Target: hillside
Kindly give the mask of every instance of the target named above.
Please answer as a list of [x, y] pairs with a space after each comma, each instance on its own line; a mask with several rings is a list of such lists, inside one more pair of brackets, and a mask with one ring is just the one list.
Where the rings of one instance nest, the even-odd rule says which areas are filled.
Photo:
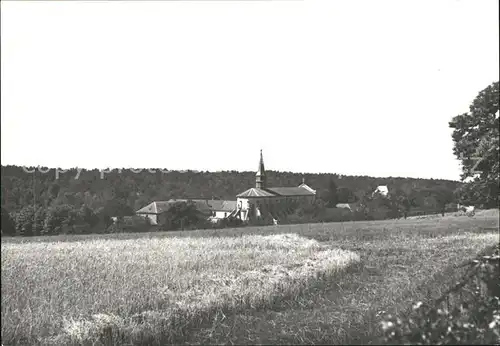
[[[134, 211], [155, 200], [167, 200], [171, 198], [209, 198], [234, 200], [236, 195], [255, 184], [255, 172], [225, 171], [221, 172], [169, 171], [157, 169], [156, 174], [145, 170], [134, 172], [128, 169], [123, 169], [120, 174], [116, 169], [108, 173], [101, 174], [99, 170], [84, 170], [79, 172], [75, 169], [60, 174], [56, 180], [56, 169], [38, 169], [33, 173], [28, 173], [21, 166], [1, 166], [1, 206], [9, 211], [16, 211], [27, 205], [36, 204], [45, 206], [64, 203], [79, 206], [84, 204], [95, 210], [106, 206], [109, 201], [121, 201]], [[345, 202], [351, 202], [374, 190], [379, 185], [387, 185], [390, 191], [400, 189], [414, 196], [418, 207], [432, 208], [432, 202], [427, 196], [426, 192], [438, 188], [454, 191], [460, 183], [456, 181], [392, 177], [380, 178], [364, 176], [349, 176], [333, 174], [320, 174], [267, 171], [269, 186], [298, 186], [304, 177], [307, 184], [318, 191], [319, 197], [328, 190], [330, 178], [334, 180], [339, 190], [344, 190]]]

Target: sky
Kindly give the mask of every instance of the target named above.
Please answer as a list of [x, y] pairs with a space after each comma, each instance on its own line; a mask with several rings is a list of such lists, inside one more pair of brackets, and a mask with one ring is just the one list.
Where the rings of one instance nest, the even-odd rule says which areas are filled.
[[268, 170], [384, 177], [410, 177], [459, 180], [461, 166], [452, 153], [453, 144], [448, 123], [454, 116], [466, 112], [478, 92], [499, 79], [499, 51], [498, 0], [418, 0], [410, 1], [366, 0], [307, 1], [112, 1], [25, 2], [3, 1], [1, 7], [1, 163], [30, 166], [97, 168], [116, 167], [251, 171], [257, 170], [260, 148]]

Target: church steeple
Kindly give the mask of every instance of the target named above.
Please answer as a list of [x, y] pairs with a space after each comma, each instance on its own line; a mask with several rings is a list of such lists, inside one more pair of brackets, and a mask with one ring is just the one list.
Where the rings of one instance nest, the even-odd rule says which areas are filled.
[[266, 176], [263, 158], [262, 152], [262, 148], [260, 151], [260, 159], [259, 166], [258, 170], [256, 174], [256, 188], [263, 189], [267, 188], [266, 187]]

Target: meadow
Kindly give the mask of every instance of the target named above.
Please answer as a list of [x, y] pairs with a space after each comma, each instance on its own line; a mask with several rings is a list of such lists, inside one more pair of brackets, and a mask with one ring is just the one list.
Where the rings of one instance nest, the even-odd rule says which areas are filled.
[[277, 226], [180, 232], [23, 238], [2, 238], [2, 344], [161, 344], [170, 343], [209, 344], [221, 343], [252, 344], [283, 344], [287, 343], [342, 344], [368, 343], [380, 334], [379, 325], [381, 312], [404, 313], [412, 301], [434, 298], [447, 289], [461, 274], [460, 265], [484, 249], [498, 243], [498, 211], [487, 211], [472, 217], [451, 215], [424, 219]]

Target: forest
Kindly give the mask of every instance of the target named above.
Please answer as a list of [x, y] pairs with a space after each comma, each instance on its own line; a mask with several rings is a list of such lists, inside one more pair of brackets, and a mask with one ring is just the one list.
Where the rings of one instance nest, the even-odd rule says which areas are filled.
[[[173, 171], [162, 169], [142, 170], [138, 169], [90, 170], [73, 169], [65, 170], [43, 167], [1, 166], [1, 182], [2, 232], [9, 228], [6, 224], [11, 223], [17, 231], [7, 232], [25, 235], [54, 234], [62, 233], [71, 225], [71, 233], [92, 232], [101, 232], [111, 225], [110, 217], [131, 216], [137, 210], [153, 201], [167, 200], [172, 198], [195, 199], [218, 199], [235, 200], [237, 194], [255, 185], [255, 172], [221, 171], [223, 172]], [[379, 178], [364, 176], [350, 176], [334, 174], [320, 174], [267, 171], [268, 186], [297, 186], [304, 180], [308, 185], [317, 190], [318, 202], [315, 209], [309, 213], [319, 214], [317, 208], [334, 208], [337, 203], [352, 203], [369, 209], [362, 212], [365, 219], [384, 218], [390, 214], [369, 217], [379, 208], [394, 208], [383, 201], [374, 206], [373, 191], [380, 185], [387, 185], [390, 192], [392, 204], [397, 203], [396, 209], [404, 209], [405, 214], [413, 211], [438, 212], [445, 209], [445, 205], [454, 201], [454, 191], [461, 185], [457, 181], [395, 177]], [[303, 220], [313, 221], [310, 217], [306, 219], [301, 212]], [[290, 218], [299, 223], [300, 217]], [[80, 225], [80, 231], [75, 229], [75, 225]]]

